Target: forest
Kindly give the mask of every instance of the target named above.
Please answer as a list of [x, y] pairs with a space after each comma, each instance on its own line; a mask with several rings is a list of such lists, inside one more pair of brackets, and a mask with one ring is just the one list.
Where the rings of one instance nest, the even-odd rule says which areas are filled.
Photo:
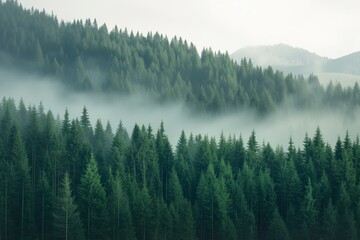
[[[14, 100], [15, 96], [2, 97], [0, 104], [0, 240], [37, 239], [92, 239], [174, 239], [193, 240], [224, 239], [285, 240], [322, 239], [360, 239], [360, 138], [351, 139], [349, 131], [335, 139], [324, 139], [320, 126], [311, 133], [304, 133], [303, 143], [297, 147], [290, 135], [288, 144], [275, 146], [271, 143], [258, 141], [255, 128], [247, 140], [235, 132], [228, 136], [214, 136], [194, 134], [184, 129], [175, 144], [169, 140], [166, 130], [167, 122], [159, 121], [158, 126], [134, 124], [131, 130], [125, 128], [120, 119], [117, 127], [101, 120], [91, 122], [87, 107], [78, 110], [80, 117], [73, 117], [66, 108], [61, 118], [58, 112], [46, 111], [42, 101], [37, 106]], [[55, 15], [34, 9], [25, 9], [15, 0], [0, 1], [0, 67], [11, 71], [35, 74], [61, 83], [75, 93], [100, 93], [128, 96], [135, 93], [146, 93], [158, 103], [183, 102], [197, 113], [223, 114], [229, 112], [255, 110], [261, 118], [279, 109], [312, 110], [324, 109], [340, 111], [350, 119], [360, 106], [360, 89], [357, 83], [352, 87], [343, 88], [340, 84], [321, 85], [317, 76], [286, 75], [273, 69], [254, 66], [248, 58], [235, 63], [227, 54], [204, 49], [200, 53], [193, 44], [177, 37], [171, 39], [158, 33], [144, 35], [116, 27], [109, 31], [106, 25], [98, 26], [96, 20], [59, 21]], [[114, 115], [124, 109], [113, 109]], [[337, 143], [332, 147], [328, 141]]]
[[76, 20], [69, 22], [60, 21], [53, 14], [49, 15], [44, 11], [25, 9], [14, 0], [7, 0], [0, 3], [0, 62], [3, 67], [29, 72], [34, 72], [55, 78], [71, 89], [78, 91], [94, 91], [124, 95], [139, 92], [145, 92], [161, 103], [181, 101], [197, 112], [207, 112], [214, 113], [253, 109], [264, 115], [287, 106], [299, 109], [337, 108], [351, 111], [360, 105], [360, 89], [357, 83], [352, 87], [344, 88], [339, 84], [333, 84], [323, 87], [316, 76], [297, 76], [290, 74], [286, 75], [269, 67], [263, 69], [252, 64], [251, 60], [245, 58], [238, 63], [231, 60], [228, 53], [214, 52], [210, 49], [203, 49], [200, 53], [193, 44], [177, 37], [170, 39], [156, 32], [144, 35], [115, 27], [109, 31], [106, 25], [98, 26], [96, 20]]
[[343, 138], [338, 138], [335, 146], [330, 146], [323, 138], [319, 127], [313, 136], [305, 134], [302, 146], [295, 147], [290, 137], [288, 146], [272, 146], [268, 143], [257, 143], [255, 130], [247, 140], [241, 137], [220, 135], [218, 141], [213, 137], [182, 133], [174, 147], [169, 142], [162, 121], [155, 132], [151, 126], [134, 125], [130, 135], [120, 122], [115, 131], [109, 123], [105, 125], [99, 120], [92, 126], [87, 108], [83, 108], [80, 118], [71, 119], [66, 109], [62, 118], [55, 117], [50, 110], [45, 113], [43, 105], [25, 107], [23, 100], [16, 104], [14, 100], [3, 98], [0, 107], [0, 239], [359, 239], [360, 219], [360, 139], [351, 140], [347, 132]]

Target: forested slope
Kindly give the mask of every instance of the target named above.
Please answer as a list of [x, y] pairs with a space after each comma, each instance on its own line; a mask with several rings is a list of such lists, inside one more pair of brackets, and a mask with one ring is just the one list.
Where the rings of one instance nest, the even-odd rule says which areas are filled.
[[315, 76], [304, 77], [284, 74], [271, 68], [264, 69], [252, 65], [251, 60], [244, 59], [239, 63], [232, 61], [227, 53], [216, 53], [209, 49], [205, 49], [199, 54], [195, 46], [180, 38], [169, 39], [158, 33], [149, 33], [145, 36], [122, 29], [115, 28], [109, 32], [106, 25], [98, 26], [96, 20], [76, 21], [67, 24], [42, 11], [25, 9], [15, 1], [0, 2], [0, 62], [3, 67], [12, 67], [18, 70], [37, 72], [58, 79], [68, 86], [77, 90], [114, 92], [118, 94], [128, 94], [140, 91], [144, 91], [160, 101], [182, 101], [197, 111], [220, 112], [232, 110], [254, 109], [261, 113], [266, 114], [287, 104], [297, 108], [344, 107], [352, 109], [360, 104], [360, 92], [358, 84], [351, 88], [329, 85], [325, 90], [319, 83]]
[[108, 123], [105, 127], [99, 120], [93, 127], [90, 123], [89, 115], [85, 106], [80, 119], [72, 119], [66, 110], [62, 119], [55, 119], [50, 111], [45, 114], [43, 105], [26, 107], [22, 100], [17, 106], [12, 99], [3, 99], [0, 106], [0, 239], [186, 239], [359, 239], [360, 219], [360, 139], [350, 140], [348, 133], [333, 146], [328, 145], [322, 137], [321, 130], [317, 129], [313, 137], [305, 135], [303, 145], [297, 148], [289, 138], [289, 145], [284, 147], [257, 143], [255, 131], [247, 141], [239, 137], [221, 137], [217, 140], [208, 136], [195, 136], [182, 133], [176, 146], [171, 147], [162, 123], [156, 132], [150, 127], [135, 125], [130, 136], [120, 123], [115, 132]]

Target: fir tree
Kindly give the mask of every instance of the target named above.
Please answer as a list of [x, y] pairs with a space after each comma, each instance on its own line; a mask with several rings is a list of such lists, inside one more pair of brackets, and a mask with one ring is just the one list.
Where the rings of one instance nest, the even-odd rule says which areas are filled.
[[54, 229], [55, 233], [54, 238], [57, 239], [63, 239], [67, 240], [74, 239], [85, 239], [84, 237], [83, 226], [81, 221], [79, 212], [77, 210], [77, 206], [74, 200], [71, 189], [69, 176], [67, 172], [66, 172], [62, 180], [61, 185], [59, 191], [59, 196], [56, 198], [54, 216]]

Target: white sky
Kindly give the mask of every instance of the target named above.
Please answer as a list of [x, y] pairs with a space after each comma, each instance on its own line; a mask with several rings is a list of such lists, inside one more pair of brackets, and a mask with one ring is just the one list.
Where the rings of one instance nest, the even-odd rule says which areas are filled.
[[306, 49], [317, 54], [331, 58], [339, 57], [353, 52], [360, 51], [360, 0], [150, 0], [98, 0], [94, 1], [86, 0], [17, 0], [24, 6], [28, 8], [32, 7], [54, 13], [58, 18], [67, 21], [78, 19], [96, 18], [99, 25], [106, 23], [110, 31], [116, 25], [120, 28], [124, 28], [145, 34], [150, 31], [166, 35], [170, 38], [175, 35], [195, 44], [199, 50], [205, 47], [210, 47], [214, 50], [223, 52], [227, 51], [231, 53], [242, 47], [283, 43]]

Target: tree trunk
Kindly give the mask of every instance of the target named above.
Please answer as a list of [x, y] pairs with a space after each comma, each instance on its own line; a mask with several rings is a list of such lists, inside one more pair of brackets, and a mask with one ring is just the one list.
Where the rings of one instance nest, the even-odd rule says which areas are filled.
[[119, 233], [120, 223], [120, 219], [119, 214], [120, 216], [119, 212], [120, 214], [120, 198], [121, 197], [117, 196], [117, 230], [116, 228], [117, 234], [117, 240], [121, 239], [120, 238]]
[[44, 203], [45, 197], [43, 192], [42, 197], [42, 234], [41, 232], [42, 236], [41, 239], [44, 240], [44, 225], [45, 209]]
[[24, 186], [25, 184], [23, 179], [22, 188], [22, 199], [21, 214], [21, 239], [25, 238], [24, 237]]
[[212, 234], [212, 238], [211, 239], [213, 240], [214, 238], [213, 233], [214, 235], [214, 218], [213, 220], [214, 216], [213, 203], [213, 193], [212, 195], [212, 204], [211, 208], [212, 214], [211, 212], [212, 216], [211, 218], [212, 222], [212, 228], [211, 226], [212, 231], [211, 229], [212, 233], [210, 234]]
[[65, 239], [68, 240], [68, 209], [69, 211], [68, 206], [68, 199], [66, 199], [65, 204]]
[[88, 228], [87, 226], [88, 230], [88, 234], [86, 235], [88, 235], [88, 239], [90, 239], [90, 217], [91, 215], [90, 210], [91, 210], [89, 206], [88, 208], [88, 224], [87, 222]]
[[6, 174], [5, 181], [5, 219], [4, 219], [5, 221], [4, 226], [5, 224], [4, 229], [5, 227], [4, 232], [5, 235], [4, 236], [5, 240], [7, 239], [7, 219], [8, 221], [7, 217], [8, 213], [7, 205], [8, 191], [8, 187], [7, 176]]

